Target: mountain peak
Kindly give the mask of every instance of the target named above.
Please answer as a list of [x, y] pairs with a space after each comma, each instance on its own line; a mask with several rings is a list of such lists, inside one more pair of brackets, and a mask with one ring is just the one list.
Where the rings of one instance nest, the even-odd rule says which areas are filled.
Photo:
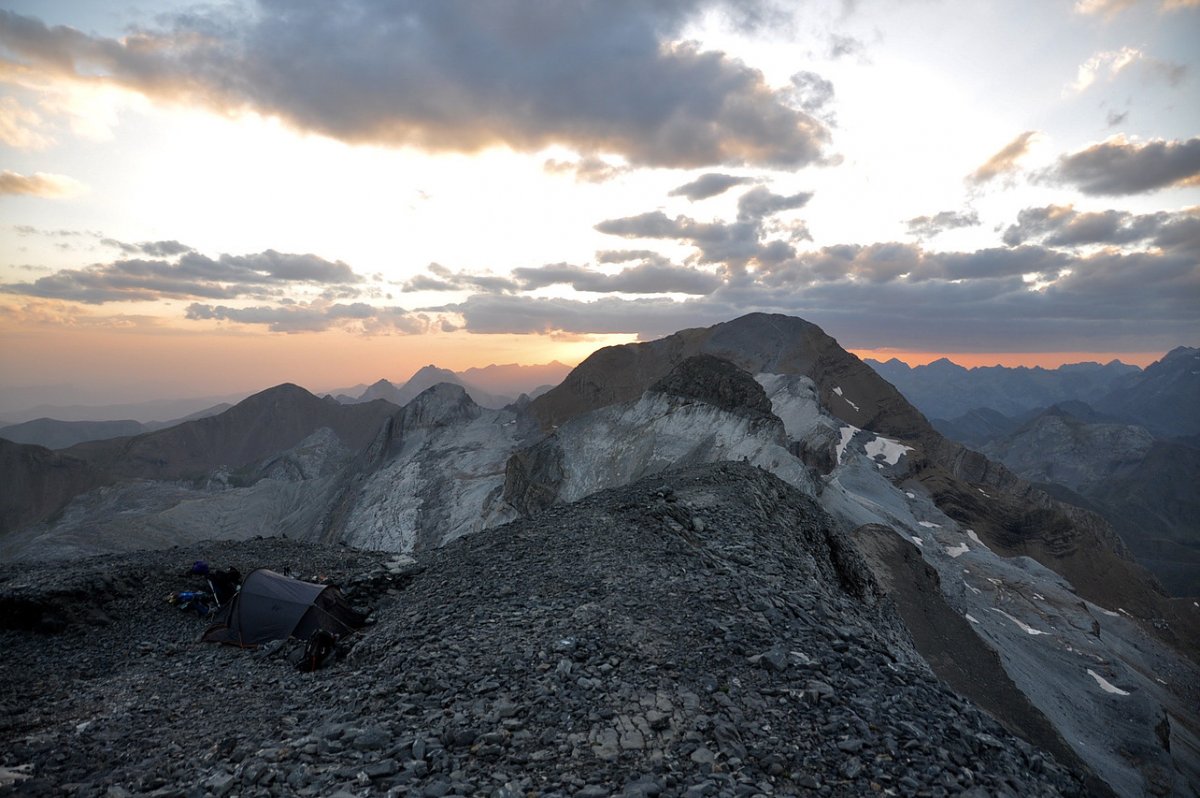
[[439, 367], [433, 364], [429, 364], [421, 368], [417, 371], [409, 378], [409, 382], [416, 380], [422, 380], [437, 379], [437, 381], [452, 382], [457, 383], [461, 382], [459, 376], [453, 371]]

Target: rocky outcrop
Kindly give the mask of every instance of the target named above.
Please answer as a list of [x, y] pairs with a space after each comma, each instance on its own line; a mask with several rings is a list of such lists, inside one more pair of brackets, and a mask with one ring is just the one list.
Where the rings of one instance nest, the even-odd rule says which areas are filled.
[[690, 357], [676, 365], [667, 375], [650, 386], [649, 390], [704, 402], [736, 415], [756, 416], [772, 416], [771, 402], [761, 386], [747, 373], [726, 360], [710, 355], [703, 354]]

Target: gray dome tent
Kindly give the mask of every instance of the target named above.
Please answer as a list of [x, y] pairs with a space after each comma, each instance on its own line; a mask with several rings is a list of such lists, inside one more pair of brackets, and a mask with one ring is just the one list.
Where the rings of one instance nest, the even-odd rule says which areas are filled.
[[324, 630], [341, 637], [364, 626], [365, 617], [353, 609], [337, 586], [313, 584], [290, 578], [268, 569], [257, 569], [246, 576], [238, 593], [218, 614], [213, 625], [204, 632], [201, 640], [250, 647], [270, 641], [292, 637], [306, 641], [315, 631]]

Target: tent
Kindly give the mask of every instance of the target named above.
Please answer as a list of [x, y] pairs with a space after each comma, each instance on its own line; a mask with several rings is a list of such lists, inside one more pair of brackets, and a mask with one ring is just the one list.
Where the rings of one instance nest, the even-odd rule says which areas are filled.
[[250, 647], [270, 641], [292, 637], [306, 641], [315, 631], [324, 630], [342, 636], [361, 628], [366, 617], [354, 610], [337, 586], [313, 584], [290, 578], [268, 569], [257, 569], [246, 576], [238, 593], [218, 614], [213, 625], [204, 632], [201, 640]]

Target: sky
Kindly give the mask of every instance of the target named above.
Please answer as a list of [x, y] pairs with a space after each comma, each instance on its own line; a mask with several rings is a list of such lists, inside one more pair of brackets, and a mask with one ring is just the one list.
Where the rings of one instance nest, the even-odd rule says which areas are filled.
[[599, 346], [648, 339], [762, 310], [806, 317], [861, 355], [924, 362], [945, 354], [963, 364], [1044, 364], [1118, 358], [1145, 365], [1175, 346], [1200, 339], [1200, 0], [829, 0], [825, 2], [724, 1], [330, 0], [324, 3], [34, 0], [0, 1], [0, 395], [78, 403], [248, 391], [290, 380], [319, 391], [410, 374], [426, 362], [457, 370], [494, 363], [577, 362]]

